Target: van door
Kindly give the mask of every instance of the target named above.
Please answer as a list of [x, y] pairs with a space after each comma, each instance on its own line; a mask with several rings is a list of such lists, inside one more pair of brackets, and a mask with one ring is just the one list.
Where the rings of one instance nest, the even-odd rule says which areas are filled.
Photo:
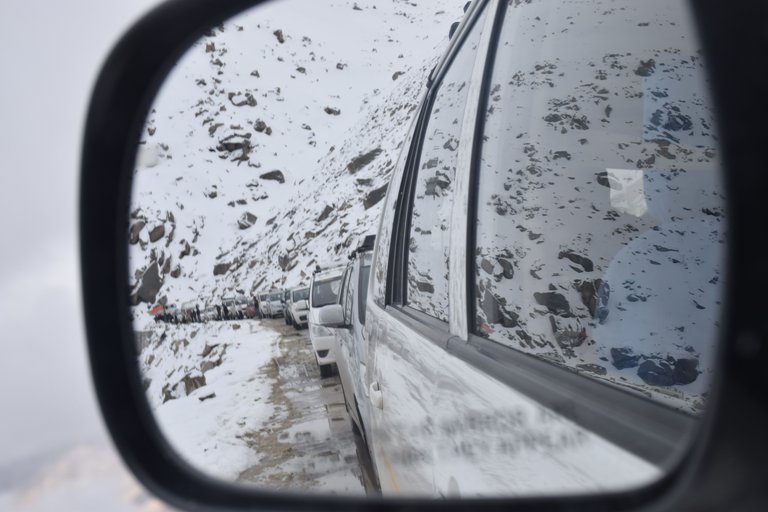
[[441, 495], [434, 481], [434, 464], [439, 455], [430, 439], [435, 433], [434, 418], [445, 412], [442, 396], [442, 389], [455, 390], [455, 384], [443, 368], [450, 363], [434, 338], [445, 344], [450, 337], [449, 324], [451, 309], [449, 302], [449, 245], [455, 184], [464, 170], [457, 167], [462, 149], [466, 111], [473, 117], [485, 59], [476, 59], [480, 47], [486, 47], [492, 17], [487, 14], [495, 2], [473, 11], [465, 27], [457, 37], [448, 57], [436, 74], [436, 79], [426, 96], [426, 116], [413, 142], [417, 151], [406, 172], [400, 208], [412, 202], [413, 210], [401, 212], [400, 218], [409, 221], [393, 234], [404, 238], [392, 254], [407, 254], [406, 261], [390, 262], [388, 272], [393, 272], [394, 302], [402, 314], [387, 306], [385, 314], [369, 311], [371, 347], [367, 380], [372, 424], [370, 446], [384, 494], [416, 494]]

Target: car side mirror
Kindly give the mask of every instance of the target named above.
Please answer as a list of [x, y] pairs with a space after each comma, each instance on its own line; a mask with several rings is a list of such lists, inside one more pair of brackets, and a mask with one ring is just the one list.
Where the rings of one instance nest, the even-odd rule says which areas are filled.
[[[765, 90], [765, 70], [742, 65], [765, 54], [767, 43], [747, 38], [768, 17], [768, 6], [753, 11], [694, 1], [694, 17], [705, 35], [703, 51], [678, 53], [665, 46], [652, 53], [621, 52], [595, 44], [596, 58], [569, 63], [571, 46], [544, 63], [525, 38], [520, 45], [506, 44], [506, 14], [518, 8], [507, 1], [472, 3], [463, 26], [454, 22], [447, 43], [443, 27], [424, 6], [425, 26], [451, 48], [432, 70], [422, 101], [415, 97], [434, 58], [414, 66], [414, 79], [391, 68], [377, 84], [376, 129], [360, 130], [372, 143], [338, 145], [335, 131], [356, 109], [338, 106], [356, 94], [340, 94], [311, 104], [317, 123], [281, 116], [276, 109], [312, 92], [332, 89], [304, 83], [326, 75], [336, 77], [345, 92], [350, 82], [346, 73], [363, 71], [370, 54], [356, 63], [334, 58], [313, 29], [332, 27], [341, 38], [349, 15], [389, 31], [391, 26], [355, 7], [292, 29], [260, 16], [257, 23], [224, 22], [259, 0], [169, 0], [143, 19], [117, 44], [95, 85], [83, 138], [79, 233], [85, 323], [95, 390], [115, 446], [136, 476], [152, 491], [175, 506], [198, 510], [760, 510], [765, 500], [767, 335], [761, 320], [766, 272], [756, 234], [768, 211], [763, 207], [765, 106], [739, 91]], [[547, 242], [552, 229], [591, 249], [592, 242], [612, 234], [640, 237], [629, 222], [654, 227], [654, 214], [682, 207], [651, 194], [686, 190], [655, 170], [664, 161], [676, 179], [693, 182], [695, 171], [679, 163], [685, 158], [696, 159], [672, 132], [687, 133], [692, 120], [681, 114], [674, 95], [688, 90], [680, 77], [703, 56], [710, 58], [728, 197], [728, 243], [711, 236], [711, 231], [700, 231], [728, 251], [727, 284], [721, 306], [723, 342], [711, 356], [712, 390], [706, 392], [706, 408], [694, 417], [645, 396], [649, 385], [666, 402], [691, 394], [672, 392], [673, 384], [701, 386], [688, 326], [675, 324], [664, 332], [626, 312], [631, 306], [666, 320], [672, 314], [653, 299], [686, 289], [640, 275], [654, 268], [658, 273], [670, 264], [703, 268], [702, 251], [683, 254], [654, 237], [689, 233], [689, 226], [676, 226], [673, 232], [649, 229], [640, 247], [616, 243], [610, 247], [627, 256], [623, 267]], [[348, 343], [363, 359], [345, 365], [349, 350], [338, 350], [328, 328], [346, 328], [344, 307], [338, 303], [287, 318], [299, 332], [288, 334], [278, 320], [210, 322], [207, 325], [168, 325], [150, 319], [158, 304], [170, 315], [194, 294], [220, 318], [221, 293], [258, 294], [307, 282], [314, 261], [348, 251], [355, 230], [364, 228], [352, 214], [380, 224], [371, 270], [364, 343]], [[536, 130], [488, 129], [499, 150], [499, 169], [481, 152], [485, 127], [507, 115], [501, 106], [526, 92], [556, 111], [547, 115], [518, 101]], [[343, 483], [334, 463], [356, 462], [351, 450], [360, 446], [360, 488], [371, 491], [373, 499], [310, 494]], [[196, 101], [186, 101], [172, 87], [168, 110], [155, 109], [152, 99], [188, 49], [196, 67], [180, 73], [184, 90]], [[301, 142], [335, 165], [298, 165], [264, 149], [282, 139]], [[441, 258], [408, 258], [436, 238], [460, 242], [449, 247], [448, 287], [435, 285]], [[588, 9], [560, 33], [539, 21], [510, 32], [528, 38], [528, 29], [547, 30], [547, 49], [557, 33], [580, 36], [595, 26]], [[572, 211], [611, 227], [597, 238], [589, 229], [570, 232], [554, 220], [569, 220]], [[449, 305], [448, 321], [413, 307], [438, 302], [417, 299], [438, 294], [454, 300]], [[657, 30], [656, 16], [611, 15], [635, 31]], [[509, 227], [477, 253], [484, 231], [476, 227], [478, 212], [486, 214], [487, 226]], [[619, 370], [646, 385], [623, 390], [606, 381]], [[698, 221], [701, 214], [709, 223], [726, 223], [721, 208], [689, 208]], [[681, 298], [692, 315], [716, 318], [715, 307]], [[427, 138], [449, 123], [461, 132], [443, 144]], [[222, 248], [212, 212], [228, 212], [220, 217], [232, 238]], [[510, 179], [484, 189], [491, 201], [476, 200], [492, 171]], [[669, 338], [674, 349], [687, 353], [673, 358], [667, 350], [638, 349]], [[408, 280], [408, 267], [423, 261], [428, 279]], [[397, 55], [405, 40], [372, 48], [382, 55]], [[294, 211], [283, 201], [290, 186], [301, 192]], [[438, 222], [429, 225], [412, 204], [418, 199]], [[420, 163], [423, 141], [442, 155]], [[245, 38], [246, 50], [228, 52], [228, 38]], [[297, 376], [322, 379], [317, 387], [297, 388]], [[635, 113], [634, 124], [611, 131], [623, 114]], [[496, 49], [514, 53], [496, 73]], [[322, 178], [327, 169], [344, 178], [346, 188]], [[607, 88], [617, 77], [629, 77], [636, 86]], [[626, 147], [614, 137], [632, 132], [639, 142]], [[520, 70], [522, 79], [495, 81], [496, 75]], [[412, 123], [411, 136], [403, 138], [392, 128]], [[267, 295], [257, 301], [262, 315], [273, 308]], [[244, 61], [263, 50], [264, 67]], [[555, 139], [553, 150], [537, 149], [541, 139]], [[187, 193], [182, 202], [168, 199], [167, 190]], [[616, 149], [637, 152], [637, 157], [617, 159]], [[390, 14], [412, 22], [398, 4]], [[313, 451], [326, 436], [333, 449]], [[612, 476], [638, 485], [611, 486]], [[635, 334], [642, 326], [655, 328], [640, 340]], [[534, 283], [524, 297], [517, 282]], [[558, 478], [540, 464], [546, 455]], [[584, 159], [603, 148], [606, 159]], [[676, 65], [667, 67], [659, 55], [672, 56]], [[437, 202], [462, 199], [439, 211]], [[531, 213], [525, 225], [508, 221]], [[187, 285], [206, 283], [205, 295]], [[653, 101], [664, 107], [659, 113], [646, 108]], [[641, 106], [619, 109], [622, 99]], [[713, 274], [707, 285], [727, 282]], [[280, 202], [280, 216], [266, 207]], [[304, 407], [309, 422], [293, 413]], [[426, 242], [412, 245], [410, 232]], [[445, 167], [462, 180], [445, 178]], [[567, 358], [578, 365], [554, 366]], [[632, 265], [641, 256], [649, 266]]]
[[322, 326], [332, 328], [348, 328], [349, 326], [344, 320], [343, 307], [339, 304], [331, 304], [321, 308], [318, 313], [318, 323]]

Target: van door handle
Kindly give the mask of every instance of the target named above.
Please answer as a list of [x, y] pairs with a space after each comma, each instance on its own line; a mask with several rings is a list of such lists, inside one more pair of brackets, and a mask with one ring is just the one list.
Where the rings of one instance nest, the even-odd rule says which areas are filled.
[[369, 389], [369, 394], [372, 405], [377, 408], [383, 409], [383, 395], [378, 382], [376, 380], [370, 384]]

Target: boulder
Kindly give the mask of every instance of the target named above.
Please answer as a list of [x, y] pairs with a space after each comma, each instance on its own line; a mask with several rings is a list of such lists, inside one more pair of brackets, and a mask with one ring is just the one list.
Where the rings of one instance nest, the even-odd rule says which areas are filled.
[[634, 368], [638, 366], [640, 356], [633, 354], [632, 348], [611, 348], [610, 351], [613, 366], [618, 369]]
[[164, 224], [160, 224], [155, 227], [149, 232], [149, 238], [150, 242], [155, 242], [161, 239], [165, 234], [165, 229]]
[[367, 194], [363, 201], [364, 209], [368, 209], [375, 205], [385, 197], [388, 185], [386, 184], [373, 190]]
[[334, 211], [334, 207], [330, 205], [326, 205], [322, 212], [321, 213], [316, 220], [318, 223], [323, 221], [327, 219], [330, 214]]
[[383, 150], [379, 147], [376, 148], [361, 154], [352, 159], [347, 165], [346, 169], [350, 174], [354, 174], [361, 169], [373, 161]]
[[558, 259], [562, 259], [565, 258], [582, 267], [585, 271], [589, 272], [593, 271], [594, 267], [593, 262], [589, 258], [580, 255], [570, 250], [565, 251], [561, 251], [558, 256]]
[[567, 300], [562, 294], [555, 292], [547, 292], [539, 293], [534, 293], [534, 298], [538, 304], [544, 306], [552, 313], [556, 315], [568, 317], [568, 316], [572, 316], [569, 304]]
[[240, 230], [249, 228], [254, 225], [257, 220], [256, 216], [249, 212], [245, 212], [238, 220], [237, 223]]
[[221, 365], [222, 361], [220, 358], [218, 359], [213, 361], [207, 360], [209, 361], [204, 361], [202, 362], [200, 367], [200, 371], [204, 374], [208, 371]]
[[179, 259], [181, 259], [187, 256], [191, 253], [191, 247], [189, 243], [185, 240], [182, 240], [181, 243], [184, 247], [180, 253], [179, 254]]
[[185, 375], [182, 381], [185, 387], [186, 396], [194, 391], [206, 385], [206, 380], [204, 375], [195, 376]]
[[130, 229], [130, 237], [129, 244], [134, 245], [139, 242], [139, 237], [142, 230], [146, 224], [146, 221], [140, 220], [132, 225]]
[[225, 274], [229, 269], [231, 267], [231, 263], [219, 263], [214, 266], [213, 273], [214, 276], [221, 275]]
[[653, 360], [645, 360], [638, 368], [638, 376], [647, 384], [654, 386], [670, 386], [675, 384], [675, 377], [673, 368], [663, 361], [657, 362]]
[[274, 170], [260, 175], [260, 178], [266, 180], [272, 180], [276, 181], [281, 184], [285, 183], [285, 179], [283, 173], [279, 170]]
[[163, 397], [163, 403], [176, 398], [173, 394], [169, 384], [166, 384], [163, 388], [161, 392]]
[[698, 360], [691, 358], [680, 358], [675, 361], [674, 370], [674, 377], [677, 384], [689, 384], [695, 381], [699, 375], [698, 366]]
[[512, 279], [514, 276], [514, 268], [513, 264], [509, 261], [503, 258], [497, 258], [497, 262], [499, 263], [502, 268], [502, 277], [508, 279]]
[[139, 302], [154, 303], [157, 295], [162, 285], [162, 279], [160, 275], [160, 269], [156, 262], [149, 265], [142, 275], [140, 284], [136, 293], [136, 296]]

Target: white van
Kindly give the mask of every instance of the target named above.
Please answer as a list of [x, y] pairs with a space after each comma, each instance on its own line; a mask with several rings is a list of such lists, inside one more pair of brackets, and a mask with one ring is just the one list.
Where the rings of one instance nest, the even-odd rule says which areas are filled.
[[629, 489], [655, 481], [682, 459], [707, 404], [719, 332], [725, 261], [725, 203], [712, 104], [695, 29], [684, 2], [619, 0], [578, 3], [474, 1], [445, 54], [431, 74], [421, 105], [392, 175], [374, 251], [366, 311], [366, 373], [358, 375], [368, 403], [367, 441], [384, 495], [463, 497], [593, 493]]
[[293, 325], [298, 330], [307, 327], [309, 318], [309, 287], [302, 287], [291, 290], [287, 292], [288, 298], [286, 301], [286, 322]]
[[335, 339], [333, 330], [319, 324], [319, 310], [325, 306], [338, 303], [341, 280], [345, 267], [344, 263], [337, 262], [324, 265], [318, 265], [311, 279], [309, 295], [309, 323], [310, 338], [322, 377], [329, 377], [333, 372], [333, 365], [336, 361], [334, 346]]
[[342, 386], [346, 408], [356, 428], [366, 440], [369, 435], [366, 431], [368, 427], [369, 409], [368, 392], [363, 383], [367, 381], [366, 372], [367, 352], [368, 346], [364, 332], [366, 320], [366, 304], [369, 279], [375, 235], [368, 235], [350, 256], [350, 262], [347, 266], [342, 279], [339, 303], [326, 306], [319, 313], [320, 322], [325, 326], [334, 329], [336, 340], [336, 362]]

